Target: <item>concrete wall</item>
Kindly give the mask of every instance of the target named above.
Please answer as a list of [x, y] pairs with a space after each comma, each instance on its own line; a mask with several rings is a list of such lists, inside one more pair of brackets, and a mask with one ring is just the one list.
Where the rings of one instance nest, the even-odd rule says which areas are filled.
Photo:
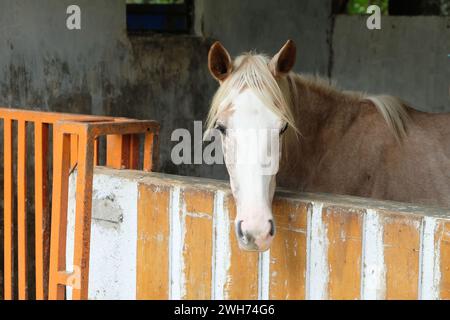
[[410, 103], [417, 109], [430, 112], [450, 112], [450, 37], [450, 17], [382, 17], [382, 30], [371, 31], [366, 28], [366, 19], [361, 17], [337, 16], [335, 23], [333, 37], [333, 45], [332, 76], [342, 88], [378, 93], [385, 93], [398, 96]]
[[275, 53], [286, 39], [291, 38], [297, 42], [299, 49], [296, 70], [300, 72], [315, 73], [332, 78], [343, 89], [395, 95], [409, 102], [417, 109], [429, 112], [450, 112], [450, 72], [448, 55], [450, 51], [450, 18], [433, 16], [421, 17], [382, 16], [382, 29], [373, 31], [366, 28], [366, 17], [360, 17], [340, 15], [335, 17], [331, 14], [331, 0], [313, 1], [298, 1], [294, 0], [278, 1], [265, 0], [256, 2], [237, 0], [226, 1], [212, 0], [197, 0], [195, 29], [198, 34], [213, 38], [220, 39], [233, 55], [253, 49], [271, 54]]
[[[91, 248], [91, 261], [90, 276], [93, 282], [89, 294], [89, 298], [118, 300], [125, 299], [135, 299], [136, 285], [136, 268], [137, 254], [136, 250], [137, 238], [137, 206], [138, 190], [136, 182], [131, 179], [126, 179], [105, 175], [97, 175], [94, 181], [93, 201], [92, 205], [93, 221], [91, 232], [91, 239], [94, 244]], [[75, 225], [75, 205], [76, 175], [71, 175], [69, 185], [68, 223], [67, 228], [68, 235], [66, 260], [69, 271], [74, 271], [73, 266], [74, 233]], [[71, 291], [69, 287], [67, 299], [71, 299]]]
[[267, 0], [229, 0], [225, 1], [217, 0], [196, 0], [197, 16], [196, 32], [201, 35], [222, 41], [233, 56], [247, 51], [254, 50], [274, 55], [289, 38], [295, 40], [299, 47], [298, 63], [296, 67], [297, 71], [327, 75], [330, 56], [331, 32], [331, 0], [308, 1], [288, 0], [279, 1]]
[[46, 110], [101, 113], [105, 82], [115, 85], [121, 81], [124, 63], [128, 62], [129, 45], [124, 32], [125, 21], [123, 1], [114, 0], [87, 1], [83, 0], [77, 2], [82, 9], [82, 31], [69, 31], [66, 27], [66, 8], [73, 2], [69, 1], [59, 1], [5, 0], [0, 3], [0, 40], [2, 49], [0, 53], [0, 84], [1, 104]]
[[160, 157], [161, 171], [174, 174], [220, 178], [226, 178], [226, 170], [221, 166], [183, 165], [175, 167], [170, 158], [171, 150], [175, 143], [170, 141], [172, 131], [178, 128], [185, 128], [194, 133], [194, 121], [205, 121], [208, 112], [210, 101], [217, 85], [211, 78], [207, 66], [207, 54], [212, 40], [190, 36], [180, 36], [156, 35], [152, 37], [138, 37], [134, 36], [130, 38], [131, 44], [130, 52], [133, 63], [124, 73], [129, 74], [131, 78], [123, 79], [118, 89], [111, 85], [111, 90], [116, 90], [103, 99], [103, 110], [104, 114], [132, 117], [143, 119], [155, 119], [161, 123], [161, 152]]
[[[376, 201], [353, 197], [318, 194], [303, 194], [279, 190], [276, 194], [273, 207], [277, 232], [270, 251], [261, 254], [244, 252], [238, 248], [234, 230], [235, 206], [228, 184], [214, 180], [98, 168], [94, 180], [93, 219], [91, 241], [89, 299], [298, 299], [450, 299], [450, 217], [448, 211], [399, 203]], [[70, 181], [69, 227], [67, 259], [68, 270], [72, 270], [75, 181], [73, 176]]]

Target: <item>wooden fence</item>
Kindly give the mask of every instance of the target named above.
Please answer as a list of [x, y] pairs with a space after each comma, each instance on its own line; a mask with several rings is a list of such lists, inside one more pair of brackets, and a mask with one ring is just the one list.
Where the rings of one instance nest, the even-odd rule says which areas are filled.
[[[273, 206], [277, 229], [277, 234], [270, 251], [262, 254], [239, 251], [234, 232], [235, 205], [227, 183], [203, 179], [177, 177], [159, 174], [98, 169], [94, 184], [95, 208], [110, 208], [104, 212], [100, 209], [93, 213], [94, 225], [91, 256], [93, 268], [102, 272], [91, 272], [90, 298], [165, 299], [450, 299], [450, 211], [444, 209], [430, 208], [350, 197], [315, 194], [305, 194], [282, 191], [277, 192]], [[129, 242], [124, 247], [127, 255], [126, 260], [108, 251], [120, 246], [124, 232], [120, 230], [120, 223], [131, 223]], [[121, 296], [126, 290], [113, 289], [111, 285], [114, 271], [118, 280], [126, 277], [130, 295]], [[112, 206], [117, 206], [120, 218], [107, 218]], [[109, 232], [104, 220], [118, 224], [114, 232]], [[118, 295], [109, 295], [108, 290], [117, 290]], [[112, 237], [101, 239], [108, 231]], [[105, 284], [103, 290], [98, 287], [102, 280]], [[106, 250], [101, 245], [106, 243], [111, 249]], [[127, 267], [110, 267], [115, 264]]]
[[[39, 300], [50, 298], [55, 299], [63, 299], [67, 281], [73, 274], [65, 271], [65, 239], [67, 199], [67, 181], [70, 171], [77, 167], [79, 172], [77, 203], [77, 240], [75, 260], [79, 268], [80, 287], [76, 288], [75, 298], [87, 298], [87, 274], [89, 270], [89, 247], [93, 167], [99, 163], [99, 137], [106, 136], [106, 165], [111, 168], [120, 168], [139, 169], [139, 136], [144, 135], [142, 169], [150, 171], [154, 166], [153, 156], [158, 156], [157, 145], [159, 126], [155, 121], [142, 121], [123, 118], [43, 112], [6, 108], [0, 108], [0, 122], [3, 126], [2, 143], [4, 157], [0, 161], [0, 166], [3, 170], [3, 192], [1, 201], [3, 205], [3, 249], [0, 256], [3, 261], [1, 282], [3, 297], [8, 300], [16, 297], [22, 301], [32, 296]], [[30, 256], [33, 260], [34, 276], [30, 276]], [[30, 193], [26, 186], [31, 182], [34, 187], [34, 194]], [[33, 181], [27, 174], [28, 167], [35, 175]], [[29, 282], [35, 287], [35, 292], [30, 292]], [[30, 202], [34, 203], [34, 212], [30, 212]], [[52, 212], [50, 215], [50, 199], [52, 199]], [[32, 221], [34, 230], [30, 230], [30, 221]], [[33, 129], [31, 136], [28, 129]], [[28, 239], [30, 234], [35, 239]]]

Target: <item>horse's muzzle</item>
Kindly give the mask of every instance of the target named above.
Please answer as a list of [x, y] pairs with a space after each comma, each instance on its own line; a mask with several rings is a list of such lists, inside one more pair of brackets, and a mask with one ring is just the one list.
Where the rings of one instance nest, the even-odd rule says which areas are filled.
[[236, 235], [238, 240], [239, 246], [242, 250], [249, 251], [254, 251], [261, 252], [266, 251], [269, 249], [273, 239], [275, 235], [275, 226], [274, 222], [271, 218], [268, 222], [268, 228], [261, 232], [257, 232], [245, 229], [245, 223], [241, 220], [237, 222], [236, 227]]

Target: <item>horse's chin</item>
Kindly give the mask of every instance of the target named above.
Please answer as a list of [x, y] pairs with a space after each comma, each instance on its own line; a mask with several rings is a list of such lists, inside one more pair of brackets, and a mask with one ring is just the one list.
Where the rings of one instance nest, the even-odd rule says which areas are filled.
[[265, 249], [252, 249], [246, 248], [239, 244], [239, 248], [242, 250], [240, 251], [252, 253], [253, 252], [262, 253], [266, 252], [271, 248], [269, 247]]

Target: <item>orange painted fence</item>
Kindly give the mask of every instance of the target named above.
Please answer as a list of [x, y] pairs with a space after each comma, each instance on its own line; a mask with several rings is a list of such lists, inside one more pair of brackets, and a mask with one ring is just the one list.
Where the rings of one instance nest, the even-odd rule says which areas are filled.
[[[135, 293], [122, 298], [136, 299], [450, 299], [450, 210], [351, 197], [278, 191], [273, 206], [277, 229], [277, 236], [270, 251], [262, 254], [239, 251], [235, 237], [233, 220], [237, 211], [227, 183], [205, 179], [185, 178], [153, 173], [145, 173], [97, 168], [95, 181], [99, 180], [96, 187], [104, 191], [111, 178], [117, 184], [126, 182], [134, 186], [126, 190], [128, 199], [137, 199], [136, 211], [123, 213], [125, 221], [137, 216], [136, 237], [128, 237], [136, 242], [136, 275], [119, 274], [117, 278], [127, 277], [126, 286], [135, 278]], [[132, 266], [134, 261], [110, 261], [108, 253], [103, 257], [95, 257], [96, 270], [103, 270], [92, 276], [92, 295], [99, 291], [95, 286], [112, 275], [106, 266], [114, 263]], [[101, 246], [101, 239], [92, 239], [92, 245], [99, 254], [105, 251]], [[117, 189], [104, 199], [94, 201], [108, 201]], [[129, 190], [135, 190], [136, 198], [132, 198]], [[95, 228], [103, 228], [104, 224], [99, 223]], [[127, 245], [128, 250], [134, 250], [132, 245]]]
[[[142, 121], [123, 118], [30, 111], [5, 108], [0, 108], [0, 120], [3, 124], [3, 163], [3, 178], [4, 182], [3, 201], [3, 231], [4, 235], [3, 244], [3, 295], [5, 299], [14, 299], [16, 290], [18, 299], [27, 299], [30, 293], [28, 288], [29, 280], [28, 273], [30, 252], [28, 239], [29, 199], [34, 197], [34, 248], [35, 270], [34, 282], [36, 290], [36, 299], [63, 299], [65, 286], [76, 277], [78, 286], [74, 289], [74, 298], [86, 298], [89, 268], [89, 247], [93, 167], [99, 163], [99, 137], [106, 136], [106, 166], [117, 169], [139, 169], [139, 136], [144, 134], [142, 169], [150, 172], [156, 164], [159, 126], [155, 121]], [[78, 172], [77, 187], [77, 213], [75, 262], [78, 267], [78, 274], [66, 273], [65, 256], [65, 245], [67, 198], [67, 183], [70, 171], [76, 168]], [[34, 195], [27, 194], [27, 166], [34, 168]], [[30, 155], [30, 138], [34, 138], [34, 160]], [[53, 175], [53, 188], [47, 176], [47, 172]], [[31, 126], [34, 130], [34, 136], [27, 137]], [[53, 198], [51, 216], [49, 205]], [[48, 154], [53, 154], [53, 160], [49, 159]]]

